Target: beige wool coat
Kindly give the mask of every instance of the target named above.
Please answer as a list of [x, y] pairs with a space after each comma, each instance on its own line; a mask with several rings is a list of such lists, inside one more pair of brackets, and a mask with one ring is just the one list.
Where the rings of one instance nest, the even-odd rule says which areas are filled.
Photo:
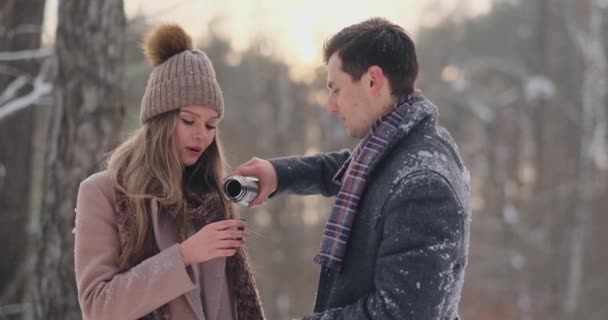
[[119, 258], [120, 248], [114, 190], [109, 174], [104, 171], [92, 175], [80, 184], [77, 200], [75, 234], [75, 272], [78, 291], [78, 298], [84, 319], [94, 320], [107, 319], [137, 319], [168, 303], [170, 318], [184, 320], [213, 320], [236, 319], [236, 309], [233, 297], [228, 288], [225, 264], [226, 258], [217, 258], [206, 262], [185, 267], [178, 245], [179, 237], [170, 220], [160, 214], [156, 200], [151, 201], [151, 216], [154, 234], [159, 251], [160, 252], [123, 273], [119, 272]]

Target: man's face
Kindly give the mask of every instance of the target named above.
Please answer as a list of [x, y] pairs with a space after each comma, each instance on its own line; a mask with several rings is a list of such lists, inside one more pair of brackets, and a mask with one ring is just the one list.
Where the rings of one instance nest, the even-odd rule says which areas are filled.
[[365, 75], [358, 81], [354, 81], [350, 75], [342, 71], [342, 62], [340, 58], [337, 54], [333, 54], [330, 58], [327, 64], [327, 81], [330, 92], [328, 102], [328, 111], [333, 114], [336, 114], [346, 129], [349, 136], [357, 138], [362, 138], [368, 133], [369, 129], [378, 117], [373, 111], [370, 101], [370, 96], [368, 82]]

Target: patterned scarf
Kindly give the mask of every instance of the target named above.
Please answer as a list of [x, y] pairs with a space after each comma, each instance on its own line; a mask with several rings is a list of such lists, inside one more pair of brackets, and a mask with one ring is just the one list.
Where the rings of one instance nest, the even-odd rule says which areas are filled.
[[[265, 319], [261, 301], [256, 286], [248, 256], [244, 249], [239, 249], [234, 256], [227, 258], [226, 269], [229, 282], [229, 288], [233, 290], [233, 295], [236, 301], [237, 309], [237, 320], [256, 319]], [[189, 190], [185, 190], [185, 195], [187, 202], [189, 220], [197, 231], [207, 224], [224, 219], [226, 218], [218, 213], [225, 211], [222, 208], [223, 205], [217, 193], [210, 193], [198, 194]], [[116, 190], [117, 198], [117, 218], [119, 237], [121, 247], [125, 246], [129, 230], [127, 221], [128, 217], [126, 214], [126, 196], [122, 193]], [[168, 305], [164, 305], [140, 319], [149, 320], [169, 320], [169, 312]], [[176, 214], [173, 210], [165, 211], [175, 219]]]
[[397, 135], [399, 126], [404, 122], [408, 122], [412, 119], [406, 119], [410, 108], [416, 102], [424, 99], [422, 95], [417, 91], [399, 100], [396, 104], [394, 110], [378, 119], [372, 126], [369, 133], [365, 136], [333, 178], [334, 182], [341, 185], [333, 209], [325, 226], [319, 251], [313, 261], [340, 273], [352, 226], [354, 222], [359, 203], [368, 181], [370, 169], [374, 167], [382, 158], [391, 140]]

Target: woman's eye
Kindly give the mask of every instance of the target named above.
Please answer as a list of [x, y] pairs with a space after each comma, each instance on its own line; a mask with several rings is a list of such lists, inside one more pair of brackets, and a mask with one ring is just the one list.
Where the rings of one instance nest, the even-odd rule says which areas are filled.
[[194, 121], [192, 121], [185, 119], [182, 118], [183, 123], [187, 125], [191, 125], [194, 124]]
[[216, 126], [208, 125], [206, 125], [206, 126], [208, 130], [212, 130], [216, 129]]

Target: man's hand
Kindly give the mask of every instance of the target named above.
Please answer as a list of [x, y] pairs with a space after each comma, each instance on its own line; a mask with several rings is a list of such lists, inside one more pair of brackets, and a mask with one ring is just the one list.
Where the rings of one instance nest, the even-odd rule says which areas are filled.
[[277, 189], [278, 183], [277, 174], [273, 165], [267, 160], [254, 157], [248, 161], [236, 167], [231, 174], [232, 175], [251, 176], [258, 177], [260, 189], [258, 195], [249, 205], [250, 209], [252, 207], [261, 205], [265, 203], [270, 195]]

